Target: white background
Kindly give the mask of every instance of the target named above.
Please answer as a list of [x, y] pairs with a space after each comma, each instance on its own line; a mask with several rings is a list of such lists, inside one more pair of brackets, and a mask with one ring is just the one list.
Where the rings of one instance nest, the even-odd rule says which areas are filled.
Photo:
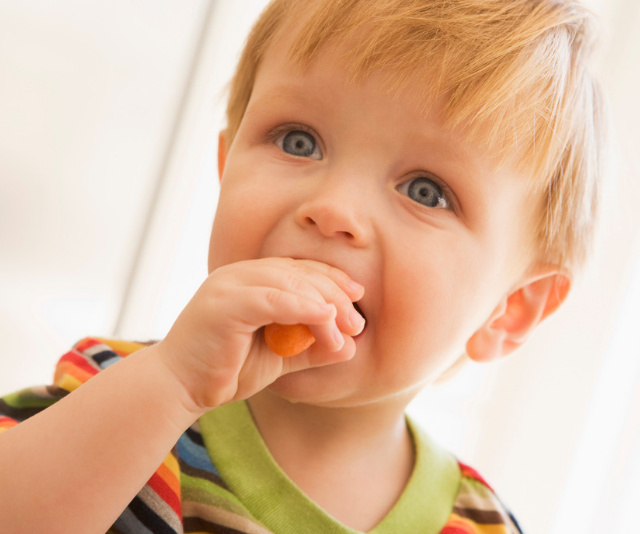
[[[224, 90], [247, 32], [266, 0], [192, 0], [183, 3], [166, 0], [40, 0], [22, 1], [0, 0], [0, 393], [50, 381], [56, 360], [77, 340], [89, 334], [136, 339], [161, 338], [206, 275], [207, 242], [217, 198], [216, 146], [224, 105]], [[514, 511], [530, 534], [633, 532], [632, 504], [640, 501], [640, 283], [638, 260], [640, 217], [640, 169], [637, 162], [640, 80], [640, 4], [632, 0], [589, 1], [608, 26], [597, 65], [611, 98], [618, 151], [617, 186], [611, 193], [595, 259], [560, 312], [543, 326], [528, 346], [503, 363], [485, 367], [470, 366], [453, 382], [425, 392], [409, 410], [438, 441], [483, 473]]]

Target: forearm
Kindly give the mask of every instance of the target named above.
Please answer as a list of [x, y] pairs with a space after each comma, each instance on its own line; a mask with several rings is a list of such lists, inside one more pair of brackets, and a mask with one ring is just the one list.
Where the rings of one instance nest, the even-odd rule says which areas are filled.
[[38, 532], [53, 534], [75, 532], [104, 534], [160, 465], [180, 436], [198, 417], [185, 409], [180, 389], [165, 368], [157, 363], [155, 350], [151, 347], [139, 351], [98, 374], [78, 389], [46, 410], [0, 435], [0, 532], [16, 534]]

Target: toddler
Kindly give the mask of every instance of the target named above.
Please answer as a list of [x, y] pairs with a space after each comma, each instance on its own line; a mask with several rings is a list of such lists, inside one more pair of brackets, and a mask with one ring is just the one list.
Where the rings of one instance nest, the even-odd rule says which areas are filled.
[[[591, 244], [601, 173], [604, 123], [599, 91], [586, 66], [592, 39], [590, 14], [577, 2], [557, 0], [273, 0], [250, 35], [231, 86], [226, 128], [219, 137], [220, 196], [210, 241], [209, 275], [161, 342], [139, 343], [91, 337], [81, 340], [59, 361], [53, 386], [28, 389], [0, 400], [0, 533], [146, 534], [151, 533], [406, 534], [520, 533], [517, 522], [478, 473], [443, 450], [404, 414], [414, 395], [468, 359], [489, 363], [514, 352], [564, 300]], [[277, 355], [264, 344], [263, 327], [272, 323], [307, 325], [317, 341], [290, 359]]]

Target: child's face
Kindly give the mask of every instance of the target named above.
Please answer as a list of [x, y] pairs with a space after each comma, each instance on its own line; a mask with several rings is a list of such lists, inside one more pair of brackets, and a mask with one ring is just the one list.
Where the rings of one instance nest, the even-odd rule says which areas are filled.
[[248, 108], [227, 157], [210, 245], [209, 270], [240, 260], [277, 256], [318, 260], [340, 268], [365, 287], [365, 296], [359, 303], [368, 321], [365, 331], [356, 339], [357, 355], [347, 362], [282, 376], [270, 389], [288, 399], [330, 405], [353, 405], [384, 399], [410, 400], [424, 384], [434, 380], [464, 352], [467, 340], [487, 321], [498, 304], [520, 278], [529, 259], [524, 251], [532, 232], [526, 180], [507, 165], [499, 169], [485, 151], [466, 144], [458, 132], [444, 130], [436, 105], [429, 115], [419, 113], [423, 102], [407, 89], [395, 100], [385, 95], [382, 78], [373, 77], [358, 85], [349, 85], [335, 55], [323, 54], [307, 71], [297, 72], [287, 63], [285, 42], [270, 48], [260, 68]]

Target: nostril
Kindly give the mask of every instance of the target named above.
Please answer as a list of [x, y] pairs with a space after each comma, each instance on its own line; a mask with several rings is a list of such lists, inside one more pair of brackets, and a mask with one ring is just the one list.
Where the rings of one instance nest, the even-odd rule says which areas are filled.
[[299, 207], [296, 214], [296, 222], [303, 228], [317, 230], [323, 237], [336, 237], [341, 236], [351, 242], [363, 242], [366, 238], [366, 233], [363, 222], [356, 213], [347, 206], [341, 206], [339, 201], [330, 205], [326, 202], [318, 201], [306, 203]]

